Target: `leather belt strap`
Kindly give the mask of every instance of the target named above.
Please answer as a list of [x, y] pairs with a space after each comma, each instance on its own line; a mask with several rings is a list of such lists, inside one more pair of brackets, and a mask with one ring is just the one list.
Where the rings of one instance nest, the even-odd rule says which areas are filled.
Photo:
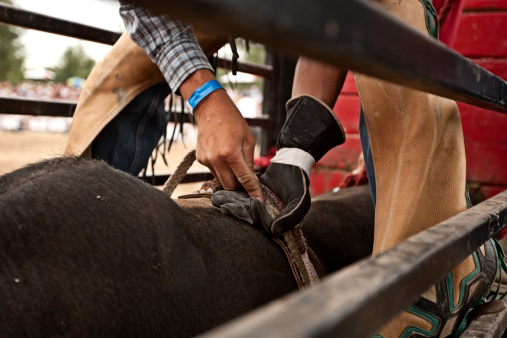
[[[275, 243], [279, 245], [279, 246], [285, 254], [290, 267], [296, 282], [300, 291], [304, 290], [305, 286], [302, 279], [301, 274], [295, 263], [294, 259], [289, 248], [287, 244], [283, 239], [277, 238], [271, 238]], [[319, 278], [324, 278], [327, 274], [320, 260], [313, 250], [307, 245], [307, 249], [308, 255], [318, 274]]]

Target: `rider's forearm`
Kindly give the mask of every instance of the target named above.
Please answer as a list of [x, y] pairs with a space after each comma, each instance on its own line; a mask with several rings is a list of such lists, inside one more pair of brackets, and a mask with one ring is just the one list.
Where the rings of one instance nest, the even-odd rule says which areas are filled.
[[292, 92], [292, 98], [302, 95], [308, 95], [317, 98], [332, 109], [343, 86], [347, 72], [348, 70], [314, 60], [306, 57], [299, 57], [295, 72], [294, 81]]

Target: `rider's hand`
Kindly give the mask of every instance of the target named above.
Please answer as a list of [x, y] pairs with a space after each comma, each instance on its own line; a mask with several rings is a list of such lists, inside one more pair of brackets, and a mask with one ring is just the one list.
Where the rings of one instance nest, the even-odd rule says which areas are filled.
[[[252, 198], [262, 198], [262, 192], [253, 170], [253, 160], [255, 144], [255, 140], [245, 120], [224, 89], [217, 89], [200, 101], [193, 111], [198, 127], [198, 133], [196, 157], [199, 162], [208, 167], [214, 176], [218, 178], [225, 190], [232, 190], [238, 188], [238, 181]], [[209, 70], [198, 70], [186, 79], [180, 87], [180, 91], [187, 101], [193, 91], [203, 84], [215, 78]]]
[[328, 150], [345, 141], [345, 134], [341, 125], [330, 108], [317, 99], [305, 95], [290, 100], [287, 105], [287, 118], [278, 138], [277, 146], [279, 150], [264, 174], [260, 177], [260, 181], [268, 187], [286, 205], [282, 212], [273, 219], [260, 201], [242, 196], [236, 192], [220, 191], [213, 195], [212, 201], [215, 206], [220, 207], [223, 213], [232, 215], [264, 229], [268, 234], [278, 235], [297, 225], [308, 211], [310, 206], [309, 183], [309, 172], [314, 163], [319, 160]]

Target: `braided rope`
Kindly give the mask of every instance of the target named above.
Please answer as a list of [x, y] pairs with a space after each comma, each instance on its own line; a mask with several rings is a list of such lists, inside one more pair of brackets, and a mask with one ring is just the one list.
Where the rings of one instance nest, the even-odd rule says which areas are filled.
[[[303, 282], [304, 286], [309, 286], [319, 282], [320, 278], [315, 268], [308, 255], [308, 246], [301, 229], [302, 225], [301, 221], [291, 230], [286, 231], [282, 235], [287, 246], [301, 278]], [[261, 183], [260, 184], [265, 196], [265, 205], [267, 210], [274, 219], [285, 207], [284, 203], [266, 186]]]
[[165, 183], [162, 189], [168, 196], [171, 196], [177, 186], [182, 180], [185, 176], [188, 170], [194, 162], [196, 158], [195, 150], [191, 150], [191, 151], [187, 153], [182, 161], [178, 166], [174, 172], [168, 179]]
[[320, 279], [316, 270], [308, 255], [308, 254], [307, 250], [304, 254], [302, 254], [303, 261], [305, 268], [309, 275], [309, 285], [312, 285], [320, 281]]
[[[300, 223], [293, 229], [288, 231], [283, 234], [285, 240], [287, 244], [291, 250], [292, 255], [294, 256], [297, 267], [303, 277], [303, 281], [305, 286], [312, 285], [316, 283], [320, 280], [317, 272], [315, 268], [308, 255], [308, 247], [303, 235], [301, 228], [302, 223]], [[293, 246], [297, 247], [294, 249], [292, 249]]]
[[305, 238], [304, 238], [302, 230], [301, 231], [302, 222], [297, 226], [291, 230], [291, 234], [295, 241], [298, 245], [299, 252], [301, 256], [304, 266], [309, 278], [308, 284], [311, 285], [319, 281], [319, 276], [314, 266], [309, 257], [308, 252], [308, 246]]

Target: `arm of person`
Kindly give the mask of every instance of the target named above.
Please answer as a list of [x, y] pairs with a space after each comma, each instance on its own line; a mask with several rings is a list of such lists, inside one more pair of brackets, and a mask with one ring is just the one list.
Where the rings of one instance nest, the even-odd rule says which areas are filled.
[[[252, 198], [262, 198], [262, 192], [253, 170], [253, 163], [255, 140], [245, 120], [224, 89], [214, 90], [194, 107], [193, 113], [198, 125], [198, 139], [196, 152], [197, 160], [208, 167], [226, 190], [233, 190], [237, 188], [237, 181], [241, 184]], [[180, 91], [184, 98], [188, 100], [192, 93], [203, 84], [215, 78], [213, 74], [207, 70], [198, 70], [189, 76], [181, 85]]]
[[[253, 170], [253, 160], [255, 141], [246, 122], [235, 105], [223, 89], [218, 89], [208, 95], [198, 103], [193, 112], [199, 128], [196, 155], [198, 161], [209, 168], [215, 177], [219, 179], [225, 189], [231, 190], [237, 188], [239, 182], [245, 189], [251, 197], [262, 199], [262, 192]], [[121, 2], [120, 12], [129, 35], [135, 43], [139, 45], [158, 66], [172, 90], [181, 93], [185, 100], [189, 99], [193, 92], [207, 82], [215, 79], [212, 68], [199, 45], [195, 37], [191, 26], [176, 20], [172, 20], [166, 16], [157, 16], [142, 8], [137, 7]]]

